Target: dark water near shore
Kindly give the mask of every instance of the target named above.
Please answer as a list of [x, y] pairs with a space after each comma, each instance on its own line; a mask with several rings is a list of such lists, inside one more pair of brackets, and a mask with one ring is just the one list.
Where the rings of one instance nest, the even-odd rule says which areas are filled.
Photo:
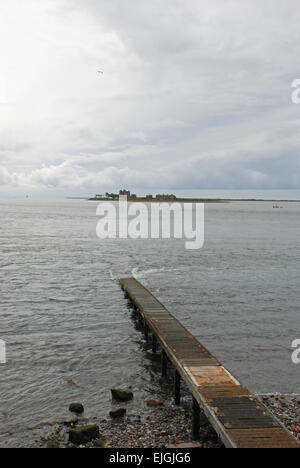
[[[253, 392], [277, 392], [300, 393], [300, 366], [291, 364], [291, 342], [300, 337], [299, 320], [300, 288], [300, 203], [281, 202], [282, 210], [274, 210], [270, 202], [240, 202], [206, 205], [206, 240], [203, 250], [186, 251], [181, 240], [100, 240], [95, 236], [97, 203], [77, 200], [53, 201], [26, 200], [21, 202], [0, 202], [0, 234], [1, 246], [0, 269], [1, 294], [0, 299], [0, 338], [7, 342], [8, 364], [0, 366], [0, 446], [27, 444], [28, 433], [25, 429], [42, 421], [65, 418], [70, 401], [84, 401], [88, 415], [106, 415], [111, 406], [110, 386], [132, 386], [136, 396], [131, 408], [137, 409], [158, 384], [158, 375], [140, 334], [133, 326], [131, 314], [117, 281], [117, 277], [133, 274], [156, 294], [185, 325], [199, 339], [222, 361], [237, 378]], [[66, 385], [70, 378], [76, 383], [76, 388]]]

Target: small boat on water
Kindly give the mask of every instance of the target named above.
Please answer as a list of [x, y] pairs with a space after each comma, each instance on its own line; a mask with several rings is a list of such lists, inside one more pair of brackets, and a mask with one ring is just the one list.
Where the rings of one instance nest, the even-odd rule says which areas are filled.
[[273, 205], [274, 210], [275, 209], [279, 209], [281, 207], [277, 205]]

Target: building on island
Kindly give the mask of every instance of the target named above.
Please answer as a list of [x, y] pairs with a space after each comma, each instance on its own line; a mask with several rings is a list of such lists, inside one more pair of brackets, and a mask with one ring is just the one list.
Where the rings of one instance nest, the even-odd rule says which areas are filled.
[[[131, 192], [132, 191], [123, 189], [124, 190], [119, 190], [119, 194], [106, 192], [105, 195], [99, 194], [95, 194], [95, 199], [101, 199], [118, 200], [120, 196], [125, 196], [131, 199], [131, 200], [138, 199], [137, 195], [135, 194], [131, 194]], [[178, 198], [173, 194], [156, 194], [158, 195], [154, 196], [151, 194], [147, 194], [145, 197], [146, 200], [167, 201], [174, 201]]]
[[[120, 189], [119, 194], [115, 193], [112, 193], [106, 192], [105, 197], [104, 195], [103, 198], [115, 200], [115, 199], [119, 199], [120, 196], [126, 196], [129, 198], [137, 198], [137, 195], [135, 194], [131, 194], [131, 191], [129, 190], [121, 190]], [[103, 197], [101, 196], [96, 195], [96, 199], [97, 198]]]
[[130, 197], [131, 195], [131, 194], [130, 190], [120, 190], [119, 193], [119, 195]]
[[118, 194], [110, 193], [106, 192], [105, 197], [105, 198], [112, 199], [118, 199], [119, 197], [119, 195]]

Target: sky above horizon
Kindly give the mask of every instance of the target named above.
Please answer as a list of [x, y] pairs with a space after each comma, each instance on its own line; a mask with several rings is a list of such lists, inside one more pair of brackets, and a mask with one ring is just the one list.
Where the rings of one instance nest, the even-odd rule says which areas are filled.
[[0, 194], [25, 193], [41, 193], [83, 195], [128, 188], [140, 192], [163, 187], [170, 190], [203, 189], [300, 189], [300, 106], [291, 103], [292, 81], [299, 78], [300, 8], [298, 1], [259, 0], [151, 0], [23, 0], [0, 0]]

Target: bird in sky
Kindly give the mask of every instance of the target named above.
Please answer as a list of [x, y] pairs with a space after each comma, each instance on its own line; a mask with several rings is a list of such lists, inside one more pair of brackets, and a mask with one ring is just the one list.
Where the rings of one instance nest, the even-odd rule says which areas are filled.
[[99, 74], [104, 74], [103, 71], [99, 70], [98, 71]]

